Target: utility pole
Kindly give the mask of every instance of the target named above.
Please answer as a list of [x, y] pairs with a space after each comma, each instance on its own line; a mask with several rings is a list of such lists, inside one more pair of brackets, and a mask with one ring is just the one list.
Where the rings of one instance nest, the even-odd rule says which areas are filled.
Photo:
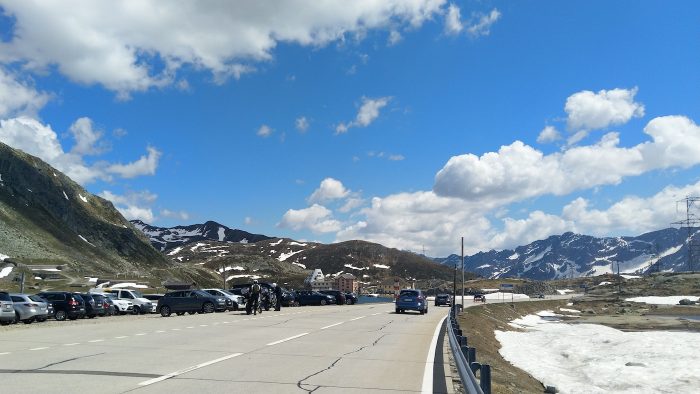
[[464, 308], [465, 285], [464, 280], [465, 282], [465, 277], [464, 268], [465, 270], [464, 263], [464, 237], [462, 237], [461, 240], [461, 255], [462, 283], [462, 305]]
[[[452, 303], [454, 304], [455, 302], [457, 294], [456, 291], [456, 276], [457, 268], [457, 264], [456, 260], [454, 264], [453, 279], [453, 299]], [[452, 306], [454, 309], [454, 305]]]
[[680, 203], [685, 202], [686, 208], [686, 219], [672, 223], [680, 225], [681, 227], [686, 226], [688, 235], [687, 236], [688, 267], [689, 271], [693, 272], [693, 259], [695, 256], [694, 249], [698, 249], [698, 245], [695, 245], [692, 240], [693, 230], [696, 227], [700, 224], [700, 219], [692, 210], [696, 203], [700, 202], [700, 197], [695, 197], [687, 196], [686, 198], [677, 202], [677, 204]]

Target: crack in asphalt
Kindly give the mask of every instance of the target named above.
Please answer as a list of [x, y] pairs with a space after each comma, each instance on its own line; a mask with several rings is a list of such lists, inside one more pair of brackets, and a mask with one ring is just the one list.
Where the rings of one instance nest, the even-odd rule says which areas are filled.
[[381, 339], [382, 339], [389, 334], [383, 334], [378, 338], [370, 345], [366, 345], [358, 348], [354, 350], [343, 354], [338, 358], [334, 361], [327, 367], [303, 378], [297, 382], [297, 387], [307, 392], [308, 393], [312, 393], [322, 387], [321, 385], [317, 385], [313, 390], [309, 390], [301, 386], [303, 385], [312, 386], [303, 382], [311, 378], [329, 370], [336, 366], [344, 357], [354, 353], [357, 353], [369, 347], [376, 346]]
[[48, 364], [44, 366], [30, 370], [27, 371], [36, 371], [44, 369], [53, 366], [65, 363], [76, 360], [105, 354], [105, 352], [101, 352], [101, 353], [92, 354], [83, 356], [76, 357]]
[[391, 320], [385, 324], [377, 330], [375, 331], [381, 331], [389, 325], [393, 323], [394, 320]]

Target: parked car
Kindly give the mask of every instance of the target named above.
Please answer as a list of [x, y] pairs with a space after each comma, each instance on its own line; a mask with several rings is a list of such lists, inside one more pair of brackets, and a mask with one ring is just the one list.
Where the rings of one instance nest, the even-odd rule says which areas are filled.
[[85, 316], [86, 312], [84, 300], [79, 296], [69, 292], [43, 292], [38, 294], [40, 297], [45, 299], [52, 304], [54, 311], [54, 318], [58, 321], [62, 321], [68, 319], [73, 320]]
[[408, 310], [418, 311], [421, 315], [428, 312], [428, 307], [425, 295], [422, 290], [414, 289], [406, 289], [400, 291], [399, 295], [396, 301], [396, 313], [402, 313]]
[[[261, 287], [260, 302], [263, 309], [267, 311], [271, 308], [275, 306], [276, 302], [276, 296], [271, 284], [266, 282], [259, 282]], [[248, 291], [252, 283], [248, 284], [239, 284], [235, 285], [229, 290], [232, 294], [244, 296], [245, 302], [247, 304]]]
[[435, 298], [434, 306], [448, 305], [452, 305], [452, 296], [449, 294], [438, 294]]
[[30, 324], [36, 321], [45, 321], [48, 315], [47, 302], [44, 302], [40, 297], [26, 294], [9, 294], [12, 300], [15, 313], [15, 322], [21, 321], [26, 324]]
[[156, 304], [157, 304], [157, 301], [165, 295], [163, 294], [144, 294], [143, 297], [151, 301]]
[[345, 293], [346, 299], [346, 304], [353, 305], [358, 302], [358, 298], [356, 294], [351, 292], [347, 292], [349, 293]]
[[108, 292], [116, 295], [116, 298], [125, 300], [133, 302], [133, 314], [140, 314], [151, 313], [156, 311], [156, 304], [145, 298], [142, 293], [136, 290], [120, 289], [111, 289], [113, 290], [108, 290]]
[[331, 304], [335, 303], [335, 297], [330, 295], [320, 293], [315, 291], [306, 290], [297, 291], [297, 301], [301, 305], [324, 305]]
[[186, 313], [193, 313], [197, 312], [206, 313], [211, 313], [217, 310], [226, 310], [226, 298], [212, 295], [206, 292], [199, 290], [183, 290], [168, 293], [158, 301], [157, 308], [158, 312], [164, 317], [170, 316], [173, 312], [179, 315]]
[[52, 318], [54, 315], [54, 311], [52, 303], [47, 300], [44, 298], [38, 295], [34, 295], [31, 297], [35, 297], [45, 303], [46, 303], [47, 307], [47, 318]]
[[346, 303], [346, 297], [344, 293], [338, 290], [319, 290], [320, 293], [333, 296], [335, 300], [335, 304], [340, 305], [345, 305]]
[[133, 312], [133, 302], [126, 300], [118, 299], [116, 295], [111, 293], [100, 293], [105, 297], [105, 301], [110, 304], [110, 307], [114, 309], [114, 314], [121, 314], [119, 315], [132, 314]]
[[297, 300], [298, 297], [295, 291], [291, 290], [288, 290], [283, 288], [281, 303], [282, 307], [292, 307], [299, 306], [299, 304]]
[[111, 316], [115, 314], [115, 308], [108, 303], [105, 296], [101, 294], [89, 294], [93, 298], [96, 305], [101, 305], [101, 311], [98, 311], [97, 315], [101, 317], [107, 316]]
[[104, 316], [105, 312], [104, 305], [100, 302], [96, 302], [92, 295], [88, 294], [77, 294], [82, 297], [85, 302], [86, 316], [91, 319], [99, 315]]
[[236, 295], [225, 290], [221, 289], [204, 289], [202, 290], [214, 296], [224, 297], [231, 301], [230, 303], [227, 303], [227, 309], [233, 311], [237, 311], [241, 309], [245, 308], [245, 298], [241, 295]]
[[11, 323], [15, 320], [15, 311], [13, 306], [13, 302], [9, 293], [5, 292], [0, 292], [0, 325], [7, 325]]

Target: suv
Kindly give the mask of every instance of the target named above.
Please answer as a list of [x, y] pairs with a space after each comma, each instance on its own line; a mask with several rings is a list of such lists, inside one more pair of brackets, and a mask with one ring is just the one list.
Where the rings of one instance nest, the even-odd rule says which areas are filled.
[[99, 315], [104, 317], [105, 313], [104, 303], [98, 302], [94, 299], [92, 295], [88, 294], [78, 294], [83, 298], [85, 302], [86, 312], [86, 316], [91, 319]]
[[37, 295], [45, 299], [50, 303], [51, 303], [54, 309], [54, 318], [58, 321], [62, 321], [68, 319], [73, 320], [86, 315], [85, 303], [83, 299], [74, 293], [66, 292], [42, 292]]
[[452, 305], [452, 298], [450, 294], [439, 294], [435, 297], [435, 301], [434, 305], [436, 306], [447, 305]]
[[335, 303], [338, 305], [345, 305], [346, 303], [346, 297], [344, 293], [340, 291], [336, 290], [319, 290], [320, 293], [333, 296], [335, 299]]
[[125, 300], [133, 302], [133, 314], [140, 314], [151, 313], [156, 311], [156, 304], [145, 298], [141, 292], [134, 290], [118, 289], [113, 290], [108, 290], [109, 293], [115, 294], [116, 298]]
[[426, 298], [421, 290], [415, 289], [406, 289], [401, 291], [396, 301], [396, 313], [402, 313], [408, 310], [413, 310], [418, 311], [422, 315], [428, 312], [428, 306], [426, 300]]
[[20, 294], [9, 294], [12, 300], [16, 316], [15, 322], [21, 321], [26, 324], [30, 324], [35, 321], [46, 321], [48, 312], [47, 307], [47, 303], [39, 297], [34, 295]]
[[11, 323], [15, 320], [15, 311], [13, 306], [13, 302], [8, 292], [0, 292], [0, 325], [7, 325]]
[[211, 313], [217, 310], [226, 310], [226, 298], [212, 295], [201, 290], [183, 290], [165, 294], [162, 298], [158, 300], [157, 311], [164, 317], [170, 316], [173, 311], [180, 316], [187, 312], [190, 313], [200, 312], [205, 313]]

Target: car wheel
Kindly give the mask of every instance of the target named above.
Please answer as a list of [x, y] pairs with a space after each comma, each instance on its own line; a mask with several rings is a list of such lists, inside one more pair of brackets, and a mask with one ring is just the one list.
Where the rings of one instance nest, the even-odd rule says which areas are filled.
[[18, 312], [15, 312], [15, 317], [13, 321], [11, 322], [14, 324], [18, 324], [20, 321], [20, 316]]
[[141, 308], [139, 306], [135, 306], [133, 307], [133, 311], [132, 313], [136, 315], [140, 314], [141, 312]]
[[161, 316], [166, 317], [170, 316], [171, 312], [171, 310], [169, 306], [162, 306], [160, 312]]
[[196, 311], [189, 311], [187, 312], [189, 315], [193, 315], [197, 313]]
[[31, 319], [26, 319], [21, 321], [25, 324], [29, 324], [33, 323], [35, 319], [33, 318], [29, 318]]
[[60, 321], [65, 321], [67, 316], [65, 311], [61, 310], [59, 310], [55, 312], [55, 320]]
[[207, 302], [203, 304], [202, 311], [205, 313], [213, 313], [215, 310], [214, 304], [210, 302]]
[[420, 310], [420, 314], [423, 315], [425, 312], [425, 310]]
[[48, 319], [45, 317], [38, 317], [37, 320], [37, 322], [44, 322]]
[[320, 300], [320, 304], [321, 306], [326, 305], [326, 300]]
[[92, 314], [87, 316], [89, 319], [92, 319], [96, 317], [96, 316], [95, 314]]
[[12, 322], [8, 320], [2, 320], [1, 322], [0, 320], [0, 325], [3, 326], [9, 325]]
[[396, 308], [395, 313], [398, 314], [400, 313], [400, 309], [398, 308]]

